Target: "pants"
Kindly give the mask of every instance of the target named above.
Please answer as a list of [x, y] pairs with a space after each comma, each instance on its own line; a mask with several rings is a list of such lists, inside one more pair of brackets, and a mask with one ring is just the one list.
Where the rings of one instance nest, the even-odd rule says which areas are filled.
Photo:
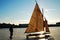
[[10, 32], [10, 39], [12, 39], [13, 33], [14, 32]]

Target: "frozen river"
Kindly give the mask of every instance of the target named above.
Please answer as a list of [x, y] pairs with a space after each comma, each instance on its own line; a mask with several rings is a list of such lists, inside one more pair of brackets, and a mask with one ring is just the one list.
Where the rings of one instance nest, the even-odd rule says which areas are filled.
[[[13, 35], [13, 39], [11, 40], [26, 40], [26, 34], [24, 33], [26, 29], [27, 28], [13, 28], [13, 32], [14, 30]], [[60, 27], [49, 27], [51, 34], [52, 37], [56, 40], [60, 40]], [[7, 28], [2, 28], [4, 29], [0, 29], [0, 40], [9, 40], [9, 29]]]

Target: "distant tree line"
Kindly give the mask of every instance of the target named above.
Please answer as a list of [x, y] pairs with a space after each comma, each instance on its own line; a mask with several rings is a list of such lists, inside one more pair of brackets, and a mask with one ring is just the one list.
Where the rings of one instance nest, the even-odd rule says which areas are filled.
[[[21, 24], [17, 25], [8, 23], [10, 24], [2, 23], [0, 23], [0, 28], [9, 28], [11, 26], [14, 28], [24, 28], [28, 27], [28, 24]], [[57, 24], [51, 24], [47, 26], [52, 27], [59, 26], [60, 28], [60, 22], [55, 23]]]
[[59, 27], [60, 27], [60, 22], [56, 22], [56, 24], [51, 24], [48, 26], [52, 27], [56, 27], [54, 26]]
[[60, 25], [60, 22], [57, 22], [56, 25]]
[[28, 24], [20, 24], [18, 25], [12, 24], [0, 23], [0, 28], [9, 28], [11, 26], [14, 28], [24, 28], [28, 26]]

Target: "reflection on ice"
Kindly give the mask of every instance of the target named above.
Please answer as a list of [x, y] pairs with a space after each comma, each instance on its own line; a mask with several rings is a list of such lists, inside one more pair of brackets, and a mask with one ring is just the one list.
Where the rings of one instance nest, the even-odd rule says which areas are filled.
[[[16, 28], [12, 29], [14, 30], [13, 34], [14, 33], [13, 35], [13, 39], [11, 40], [26, 40], [26, 34], [24, 34], [24, 33], [26, 29], [27, 28]], [[50, 29], [51, 35], [53, 37], [50, 37], [46, 39], [44, 38], [40, 40], [48, 40], [48, 39], [51, 40], [60, 40], [60, 27], [49, 27]], [[0, 40], [8, 40], [9, 38], [9, 29], [7, 28], [3, 29], [0, 29]], [[51, 30], [52, 29], [57, 29], [55, 30]], [[41, 39], [37, 39], [39, 40]]]

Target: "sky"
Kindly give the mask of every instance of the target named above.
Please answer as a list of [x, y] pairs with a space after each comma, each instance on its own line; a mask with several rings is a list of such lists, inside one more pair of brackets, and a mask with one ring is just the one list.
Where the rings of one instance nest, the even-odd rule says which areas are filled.
[[[35, 0], [0, 0], [0, 23], [9, 23], [18, 25], [19, 24], [24, 24], [27, 23], [25, 24], [29, 23], [30, 19], [34, 9], [36, 3]], [[43, 7], [44, 12], [45, 13], [43, 13], [46, 18], [48, 22], [48, 24], [55, 24], [56, 22], [60, 22], [60, 0], [37, 0], [37, 2], [39, 6], [39, 7], [41, 11]]]

